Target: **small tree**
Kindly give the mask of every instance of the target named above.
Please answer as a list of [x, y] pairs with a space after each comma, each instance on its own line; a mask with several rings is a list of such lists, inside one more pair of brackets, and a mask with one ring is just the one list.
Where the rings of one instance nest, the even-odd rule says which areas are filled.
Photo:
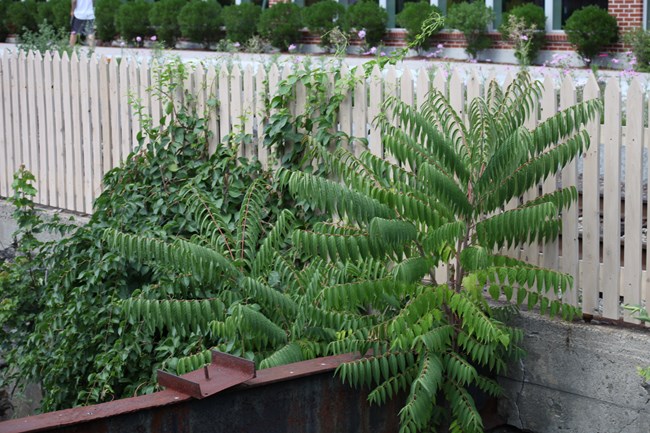
[[504, 39], [509, 41], [514, 45], [515, 55], [520, 64], [525, 66], [530, 64], [536, 57], [544, 43], [545, 31], [544, 32], [546, 19], [543, 8], [532, 3], [526, 3], [512, 9], [504, 15], [504, 20], [499, 29]]
[[192, 0], [183, 7], [178, 15], [178, 21], [182, 35], [194, 42], [202, 42], [205, 48], [209, 48], [210, 43], [219, 41], [221, 33], [220, 26], [222, 25], [221, 6], [216, 0]]
[[71, 4], [70, 0], [49, 0], [51, 1], [37, 3], [38, 7], [38, 23], [40, 24], [46, 22], [57, 30], [63, 29], [69, 31], [70, 27], [70, 12]]
[[237, 5], [233, 5], [224, 7], [222, 14], [223, 19], [226, 30], [226, 35], [229, 40], [233, 42], [245, 43], [255, 35], [262, 9], [258, 6], [252, 3], [244, 3]]
[[346, 16], [346, 21], [349, 27], [357, 31], [365, 30], [366, 34], [365, 39], [368, 45], [373, 46], [379, 45], [385, 36], [388, 17], [386, 10], [378, 5], [378, 3], [370, 0], [361, 0], [349, 7]]
[[[358, 158], [341, 146], [333, 155], [325, 146], [320, 153], [331, 170], [332, 180], [299, 171], [284, 174], [291, 193], [333, 217], [329, 223], [294, 232], [293, 241], [307, 256], [329, 261], [332, 268], [366, 269], [375, 260], [384, 264], [374, 277], [351, 284], [330, 283], [323, 288], [318, 303], [332, 315], [345, 317], [348, 325], [330, 349], [335, 353], [356, 352], [370, 355], [338, 368], [338, 375], [354, 386], [373, 386], [368, 399], [377, 405], [401, 392], [408, 394], [400, 415], [402, 432], [428, 431], [442, 425], [456, 432], [483, 433], [483, 424], [468, 388], [476, 387], [493, 396], [500, 392], [499, 384], [484, 373], [504, 371], [509, 356], [515, 354], [522, 332], [505, 325], [505, 311], [489, 305], [486, 298], [504, 299], [555, 314], [561, 312], [568, 318], [578, 311], [546, 295], [571, 290], [572, 277], [500, 254], [501, 248], [555, 239], [560, 232], [561, 212], [578, 197], [575, 186], [522, 203], [514, 209], [504, 211], [504, 206], [580, 155], [590, 143], [584, 125], [600, 115], [601, 101], [591, 100], [566, 109], [530, 131], [524, 124], [541, 94], [541, 88], [523, 72], [504, 93], [495, 81], [489, 85], [486, 98], [475, 98], [467, 109], [468, 123], [452, 108], [443, 94], [435, 89], [420, 108], [389, 98], [378, 120], [385, 150], [394, 157], [394, 164], [365, 151]], [[447, 262], [449, 271], [446, 281], [437, 281], [434, 268]]]
[[466, 42], [466, 46], [465, 50], [469, 58], [476, 59], [479, 52], [490, 47], [492, 42], [487, 33], [487, 26], [493, 21], [493, 14], [492, 9], [479, 0], [471, 3], [464, 2], [452, 5], [449, 10], [446, 23], [449, 27], [461, 31], [464, 35]]
[[302, 27], [301, 8], [293, 3], [278, 3], [262, 12], [258, 26], [258, 29], [261, 35], [269, 40], [272, 45], [285, 52], [290, 45], [297, 42], [300, 36], [300, 30]]
[[121, 4], [121, 0], [95, 0], [95, 14], [96, 34], [97, 38], [103, 41], [112, 41], [116, 36], [118, 31], [116, 25], [116, 16]]
[[334, 0], [323, 0], [315, 3], [303, 9], [303, 20], [305, 25], [311, 32], [319, 35], [321, 40], [321, 45], [330, 48], [331, 42], [329, 33], [336, 27], [340, 29], [345, 28], [345, 7], [340, 3]]
[[602, 49], [606, 46], [615, 43], [618, 38], [618, 25], [615, 17], [611, 15], [605, 10], [594, 5], [590, 5], [577, 10], [567, 19], [564, 30], [570, 43], [574, 45], [579, 55], [587, 62], [591, 62]]
[[[422, 31], [422, 26], [426, 19], [434, 13], [440, 13], [440, 9], [434, 5], [430, 5], [428, 1], [422, 1], [418, 2], [411, 2], [405, 3], [404, 8], [401, 12], [397, 14], [396, 19], [398, 24], [407, 30], [407, 40], [411, 43], [415, 42], [417, 37]], [[430, 39], [428, 38], [422, 41], [421, 48], [426, 49], [430, 47]], [[436, 33], [440, 30], [436, 29]]]
[[117, 12], [115, 19], [116, 27], [122, 39], [129, 41], [133, 41], [136, 37], [150, 34], [149, 12], [151, 8], [151, 3], [145, 0], [136, 0], [132, 2], [122, 3]]
[[149, 13], [149, 21], [154, 28], [159, 40], [169, 47], [174, 47], [177, 39], [181, 34], [180, 26], [178, 20], [179, 13], [188, 0], [161, 0], [153, 3]]
[[14, 33], [19, 35], [26, 31], [34, 32], [38, 30], [37, 19], [37, 3], [33, 0], [28, 0], [24, 1], [10, 2], [6, 11], [5, 25], [10, 33]]
[[650, 72], [650, 31], [641, 29], [640, 28], [629, 31], [624, 38], [626, 43], [630, 45], [636, 59], [636, 63], [634, 65], [635, 71], [646, 72]]

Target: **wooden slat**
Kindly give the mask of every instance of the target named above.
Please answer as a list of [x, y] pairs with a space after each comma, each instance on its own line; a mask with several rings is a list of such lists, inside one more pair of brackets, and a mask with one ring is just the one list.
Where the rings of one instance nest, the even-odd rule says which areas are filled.
[[93, 181], [92, 177], [93, 167], [93, 160], [92, 155], [93, 151], [92, 140], [92, 117], [90, 109], [90, 65], [95, 66], [88, 57], [79, 58], [80, 110], [81, 147], [82, 167], [82, 177], [83, 187], [81, 191], [82, 208], [84, 213], [92, 213], [93, 189]]
[[62, 78], [61, 63], [61, 58], [58, 52], [55, 52], [52, 63], [52, 73], [54, 93], [53, 94], [54, 132], [53, 150], [54, 158], [49, 158], [54, 160], [54, 165], [52, 168], [56, 178], [56, 206], [60, 208], [65, 208], [65, 190], [66, 186], [65, 173], [65, 137], [63, 128], [63, 92], [61, 82]]
[[[352, 91], [353, 95], [352, 128], [352, 135], [355, 137], [365, 139], [368, 133], [369, 123], [372, 119], [368, 119], [368, 95], [367, 97], [368, 87], [363, 68], [358, 66], [353, 72], [355, 85]], [[361, 142], [355, 141], [353, 144], [353, 152], [358, 157], [365, 149]]]
[[[163, 111], [162, 102], [157, 95], [151, 95], [150, 99], [151, 103], [151, 110], [152, 124], [155, 128], [159, 126], [163, 115]], [[151, 86], [155, 86], [159, 83], [156, 82], [156, 72], [162, 67], [154, 57], [147, 65], [148, 69], [149, 81]]]
[[254, 111], [255, 115], [255, 127], [257, 134], [256, 141], [254, 142], [257, 146], [257, 156], [265, 169], [269, 168], [269, 153], [267, 148], [264, 144], [264, 126], [267, 120], [267, 115], [265, 101], [268, 95], [266, 88], [266, 73], [263, 67], [259, 67], [255, 75], [256, 86], [255, 91], [255, 107]]
[[[579, 262], [578, 210], [578, 203], [574, 203], [567, 209], [562, 212], [562, 257], [560, 270], [572, 276], [574, 281], [573, 289], [566, 293], [561, 294], [563, 301], [575, 306], [579, 306], [578, 297], [578, 288], [580, 287], [578, 266]], [[577, 103], [577, 97], [572, 78], [566, 76], [562, 83], [560, 93], [560, 105], [561, 109], [565, 109], [574, 105]], [[563, 188], [572, 187], [577, 187], [578, 183], [578, 176], [577, 157], [564, 167], [561, 173], [562, 185]]]
[[110, 122], [111, 134], [110, 133], [111, 141], [104, 143], [110, 151], [110, 164], [108, 170], [119, 165], [122, 157], [121, 152], [121, 140], [122, 136], [120, 128], [120, 109], [119, 86], [119, 66], [116, 61], [112, 61], [107, 64], [108, 70], [108, 80], [106, 84], [109, 92], [109, 100], [110, 114], [108, 118]]
[[449, 85], [449, 102], [451, 106], [458, 114], [461, 119], [464, 119], [465, 102], [466, 102], [464, 97], [465, 93], [464, 88], [464, 84], [459, 72], [458, 69], [454, 69], [450, 78]]
[[[641, 236], [643, 215], [642, 210], [643, 205], [642, 196], [642, 171], [644, 132], [644, 93], [638, 78], [634, 78], [628, 88], [627, 97], [625, 147], [625, 187], [624, 262], [626, 270], [623, 276], [623, 287], [624, 303], [634, 305], [640, 305], [642, 298], [642, 241]], [[628, 322], [640, 323], [625, 309], [624, 320]]]
[[19, 89], [18, 96], [18, 104], [20, 112], [20, 135], [16, 143], [20, 146], [16, 150], [15, 154], [18, 165], [16, 171], [20, 165], [25, 165], [27, 169], [31, 171], [29, 156], [30, 147], [29, 146], [29, 118], [27, 98], [27, 90], [28, 86], [27, 73], [27, 60], [24, 53], [20, 53], [18, 64], [18, 85], [17, 89]]
[[40, 193], [39, 202], [44, 205], [49, 205], [49, 196], [51, 185], [48, 180], [47, 152], [49, 145], [49, 137], [47, 131], [47, 116], [52, 113], [45, 110], [45, 103], [47, 98], [46, 94], [45, 73], [45, 67], [50, 65], [39, 55], [34, 62], [34, 77], [36, 84], [36, 115], [38, 119], [38, 128], [36, 130], [36, 145], [38, 149], [38, 188]]
[[[400, 96], [400, 85], [397, 76], [397, 72], [394, 65], [390, 65], [385, 75], [384, 82], [384, 94], [382, 99], [383, 101]], [[392, 164], [396, 164], [396, 159], [388, 149], [384, 148], [383, 150], [385, 159]], [[385, 114], [387, 115], [393, 125], [397, 126], [397, 119], [392, 118], [394, 115], [393, 110], [388, 107]], [[375, 113], [374, 119], [379, 113]], [[383, 142], [382, 147], [383, 149]]]
[[[601, 128], [600, 119], [597, 117], [588, 123], [586, 129], [590, 137], [590, 146], [583, 158], [582, 207], [582, 221], [583, 231], [582, 252], [583, 272], [580, 280], [582, 292], [582, 309], [584, 313], [595, 315], [598, 314], [600, 254], [600, 174], [599, 166], [600, 154], [600, 134]], [[584, 100], [600, 98], [600, 90], [595, 77], [591, 74], [584, 90]]]
[[[271, 67], [268, 74], [268, 94], [270, 99], [277, 94], [278, 89], [281, 78], [281, 74], [275, 62]], [[276, 165], [278, 164], [277, 157], [277, 149], [275, 145], [268, 152], [269, 159], [272, 159], [272, 164]], [[271, 108], [269, 114], [270, 118], [279, 111], [275, 108]], [[260, 140], [263, 141], [264, 137]]]
[[430, 82], [429, 76], [427, 70], [421, 67], [418, 71], [415, 92], [415, 96], [417, 107], [421, 108], [427, 98], [429, 92]]
[[73, 133], [71, 90], [72, 84], [70, 59], [66, 53], [64, 53], [61, 60], [61, 74], [62, 102], [64, 133], [63, 141], [61, 143], [61, 150], [64, 155], [64, 168], [63, 172], [65, 177], [65, 208], [69, 210], [75, 210], [75, 199], [74, 180], [75, 176], [74, 169], [74, 152], [72, 147]]
[[[34, 199], [35, 203], [44, 204], [42, 190], [45, 186], [46, 182], [41, 178], [38, 133], [41, 119], [38, 114], [38, 106], [37, 97], [42, 97], [42, 83], [41, 74], [36, 79], [35, 68], [41, 65], [40, 56], [38, 60], [35, 59], [35, 54], [33, 51], [28, 54], [26, 61], [27, 75], [27, 83], [26, 87], [27, 99], [27, 108], [28, 116], [26, 120], [29, 126], [28, 144], [29, 152], [28, 165], [35, 178], [35, 185], [37, 189], [37, 193]], [[40, 86], [40, 92], [37, 91], [37, 86]]]
[[[230, 105], [230, 113], [232, 125], [231, 125], [229, 133], [235, 133], [235, 134], [243, 132], [243, 103], [242, 98], [243, 94], [242, 79], [242, 74], [239, 65], [235, 64], [230, 75], [230, 96], [231, 100]], [[240, 142], [240, 146], [238, 150], [239, 157], [245, 156], [246, 149], [243, 147], [243, 143]]]
[[12, 131], [12, 136], [11, 141], [8, 147], [8, 162], [7, 166], [8, 171], [7, 176], [11, 179], [19, 167], [21, 158], [21, 132], [20, 115], [19, 92], [18, 63], [21, 61], [17, 53], [11, 60], [10, 65], [10, 82], [9, 87], [11, 90], [11, 102], [9, 112], [11, 113]]
[[92, 210], [92, 204], [101, 192], [103, 158], [101, 145], [103, 128], [101, 113], [102, 108], [108, 101], [102, 101], [100, 96], [101, 92], [100, 69], [106, 66], [94, 56], [89, 63], [89, 91], [90, 103], [89, 107], [91, 119], [91, 136], [89, 146], [89, 151], [91, 156], [90, 179], [91, 177], [90, 192], [90, 197], [85, 200], [90, 201]]
[[[339, 125], [340, 131], [344, 133], [349, 136], [352, 135], [352, 99], [353, 91], [346, 94], [339, 107], [338, 116]], [[341, 67], [340, 73], [342, 80], [347, 80], [350, 75], [350, 70], [345, 62]], [[352, 144], [353, 143], [348, 143], [348, 146]]]
[[[541, 101], [541, 122], [556, 114], [558, 109], [557, 104], [557, 94], [553, 80], [550, 75], [546, 75], [544, 82], [544, 88]], [[555, 239], [547, 242], [542, 246], [542, 265], [547, 268], [554, 269], [558, 269], [559, 263], [559, 240]], [[551, 174], [542, 184], [542, 194], [548, 194], [557, 190], [557, 177]], [[552, 292], [547, 292], [548, 299], [554, 299], [556, 295]]]
[[620, 150], [621, 128], [621, 107], [619, 82], [617, 78], [612, 78], [608, 81], [605, 91], [605, 123], [602, 134], [604, 145], [604, 174], [603, 217], [603, 258], [604, 272], [601, 289], [603, 293], [603, 316], [607, 318], [619, 319], [619, 295], [620, 253], [620, 201], [621, 197], [620, 190]]
[[124, 59], [120, 62], [118, 76], [119, 74], [119, 93], [118, 98], [120, 122], [119, 124], [120, 138], [119, 146], [121, 147], [120, 156], [116, 166], [122, 164], [131, 151], [132, 149], [131, 137], [132, 115], [129, 102], [129, 93], [130, 89], [129, 78], [129, 69], [128, 62]]
[[[219, 135], [220, 129], [219, 111], [220, 107], [216, 105], [212, 105], [209, 110], [209, 122], [208, 120], [209, 129], [212, 133], [209, 143], [209, 153], [212, 154], [215, 152], [217, 144], [220, 142], [221, 138]], [[206, 92], [207, 102], [216, 102], [218, 99], [218, 82], [217, 73], [215, 66], [211, 66], [207, 69], [206, 76]]]
[[12, 140], [11, 131], [11, 117], [10, 108], [8, 104], [10, 100], [10, 94], [11, 90], [9, 86], [10, 71], [9, 68], [9, 56], [8, 52], [4, 52], [0, 59], [0, 84], [3, 90], [0, 100], [0, 196], [4, 197], [8, 197], [11, 186], [11, 181], [9, 177], [8, 162], [8, 149]]
[[128, 104], [131, 109], [131, 136], [130, 140], [131, 150], [134, 149], [137, 142], [137, 135], [142, 129], [140, 116], [132, 108], [134, 102], [136, 106], [144, 104], [143, 97], [141, 93], [139, 64], [134, 57], [130, 57], [128, 65], [129, 83], [129, 94], [130, 103]]
[[379, 128], [374, 124], [374, 120], [380, 112], [383, 99], [382, 90], [382, 75], [377, 65], [375, 65], [371, 74], [369, 84], [369, 96], [367, 113], [367, 120], [369, 124], [368, 143], [370, 152], [378, 156], [383, 156], [383, 148]]
[[72, 154], [72, 168], [71, 172], [72, 176], [69, 181], [74, 192], [74, 211], [83, 211], [83, 177], [82, 154], [82, 137], [81, 139], [82, 130], [80, 108], [80, 88], [79, 59], [75, 51], [70, 60], [70, 74], [71, 78], [70, 87], [71, 115], [71, 138], [68, 149]]
[[226, 65], [222, 65], [219, 71], [218, 80], [219, 117], [219, 128], [218, 139], [221, 140], [231, 132], [230, 101], [230, 92], [229, 73]]
[[[242, 109], [243, 131], [248, 136], [252, 137], [254, 132], [255, 112], [255, 90], [256, 86], [255, 77], [252, 66], [248, 65], [244, 70], [243, 79], [243, 105]], [[247, 147], [245, 150], [245, 156], [249, 158], [257, 157], [256, 146], [254, 141], [246, 141]]]

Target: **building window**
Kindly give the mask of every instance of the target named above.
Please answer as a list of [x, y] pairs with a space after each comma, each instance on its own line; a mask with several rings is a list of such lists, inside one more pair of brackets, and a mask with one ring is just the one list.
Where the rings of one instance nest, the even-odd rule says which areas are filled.
[[606, 10], [608, 9], [608, 0], [553, 0], [552, 29], [554, 30], [558, 30], [562, 29], [567, 20], [573, 12], [586, 6], [595, 5]]

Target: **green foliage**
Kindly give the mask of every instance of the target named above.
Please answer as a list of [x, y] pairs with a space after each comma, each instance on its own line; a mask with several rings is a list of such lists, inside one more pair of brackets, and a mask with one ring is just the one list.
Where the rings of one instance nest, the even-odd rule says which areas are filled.
[[223, 9], [222, 13], [224, 24], [226, 28], [226, 34], [228, 39], [233, 42], [237, 42], [243, 44], [250, 40], [255, 34], [258, 24], [260, 16], [262, 11], [260, 7], [252, 3], [241, 3], [243, 4], [227, 6]]
[[293, 3], [278, 3], [272, 7], [264, 10], [261, 14], [258, 26], [258, 30], [260, 35], [268, 39], [274, 47], [276, 47], [285, 52], [289, 45], [297, 42], [300, 37], [300, 30], [303, 26], [300, 7]]
[[333, 44], [330, 38], [330, 34], [334, 28], [345, 28], [345, 6], [334, 0], [322, 0], [305, 7], [302, 11], [303, 20], [305, 25], [311, 33], [319, 35], [321, 39], [321, 45], [325, 47], [329, 47]]
[[20, 37], [17, 46], [18, 49], [27, 53], [32, 52], [38, 53], [42, 55], [49, 51], [57, 51], [61, 56], [65, 52], [71, 55], [74, 49], [69, 44], [69, 33], [63, 28], [56, 29], [50, 24], [44, 21], [38, 27], [38, 32], [26, 31]]
[[136, 37], [150, 34], [150, 29], [149, 14], [152, 3], [145, 0], [135, 0], [135, 1], [123, 3], [117, 11], [115, 18], [115, 26], [122, 39], [128, 41], [133, 41]]
[[178, 21], [182, 36], [191, 40], [191, 41], [203, 43], [205, 48], [209, 48], [210, 43], [220, 40], [220, 26], [222, 25], [221, 6], [216, 0], [191, 0], [189, 3], [185, 4], [178, 15]]
[[[562, 210], [578, 197], [573, 187], [520, 205], [504, 212], [503, 207], [581, 154], [589, 144], [584, 124], [598, 116], [602, 108], [600, 101], [587, 101], [555, 115], [530, 132], [523, 123], [541, 94], [539, 85], [522, 72], [504, 93], [494, 81], [488, 86], [487, 97], [473, 100], [467, 110], [467, 125], [440, 92], [434, 90], [419, 109], [389, 98], [376, 121], [380, 128], [385, 151], [395, 162], [389, 162], [366, 151], [357, 157], [345, 148], [318, 148], [332, 178], [327, 180], [304, 172], [283, 172], [282, 178], [295, 198], [309, 201], [320, 211], [333, 217], [333, 222], [294, 232], [293, 241], [306, 255], [334, 267], [383, 263], [382, 272], [361, 274], [355, 282], [332, 282], [321, 289], [321, 304], [330, 314], [369, 319], [375, 323], [343, 328], [329, 347], [330, 353], [355, 352], [371, 354], [337, 369], [343, 380], [351, 385], [373, 387], [368, 400], [379, 404], [401, 391], [408, 395], [400, 414], [402, 432], [420, 431], [445, 425], [453, 431], [483, 432], [482, 422], [469, 389], [475, 387], [488, 394], [497, 395], [501, 388], [485, 372], [502, 373], [509, 357], [518, 355], [522, 332], [505, 324], [512, 307], [496, 308], [487, 303], [489, 297], [540, 308], [542, 312], [572, 318], [578, 309], [549, 298], [548, 293], [564, 294], [573, 284], [569, 276], [501, 255], [500, 249], [558, 237]], [[434, 268], [444, 262], [448, 267], [448, 284], [437, 284]]]
[[487, 28], [493, 19], [493, 13], [492, 8], [486, 6], [484, 2], [476, 1], [471, 3], [464, 2], [451, 5], [449, 9], [446, 21], [447, 26], [460, 31], [464, 34], [466, 45], [465, 50], [469, 57], [473, 59], [477, 58], [479, 52], [491, 46], [491, 40], [488, 35]]
[[[407, 40], [412, 43], [417, 41], [417, 37], [423, 30], [423, 25], [428, 17], [434, 14], [440, 14], [440, 10], [437, 6], [431, 5], [426, 1], [422, 1], [418, 2], [409, 2], [404, 4], [404, 9], [396, 15], [396, 23], [408, 31]], [[426, 38], [417, 48], [427, 49], [430, 45], [430, 39]], [[436, 32], [440, 30], [439, 27]]]
[[503, 23], [499, 28], [503, 38], [512, 42], [515, 48], [515, 55], [520, 64], [524, 65], [528, 65], [536, 58], [537, 54], [545, 42], [545, 24], [546, 18], [543, 8], [532, 3], [526, 3], [513, 8], [504, 15]]
[[[164, 301], [202, 299], [213, 300], [221, 286], [195, 283], [199, 278], [156, 263], [141, 264], [126, 260], [106, 247], [102, 239], [109, 228], [124, 234], [150, 233], [163, 243], [172, 239], [206, 241], [198, 238], [199, 228], [194, 219], [188, 218], [188, 186], [208, 196], [215, 215], [232, 231], [241, 226], [243, 203], [248, 199], [247, 190], [252, 183], [263, 183], [263, 173], [259, 163], [238, 158], [237, 150], [227, 142], [217, 145], [213, 155], [208, 154], [209, 131], [207, 113], [196, 113], [189, 94], [185, 107], [171, 104], [178, 85], [191, 72], [181, 60], [166, 61], [156, 71], [156, 84], [153, 88], [154, 96], [166, 102], [166, 113], [160, 123], [153, 124], [145, 116], [138, 150], [125, 159], [124, 165], [109, 172], [104, 179], [105, 190], [95, 203], [95, 211], [89, 223], [73, 230], [70, 236], [39, 248], [29, 260], [19, 261], [0, 272], [0, 314], [5, 324], [17, 324], [1, 328], [12, 332], [12, 338], [0, 338], [11, 350], [3, 351], [3, 356], [24, 381], [40, 381], [46, 391], [42, 406], [45, 411], [98, 402], [155, 391], [155, 370], [166, 362], [196, 353], [204, 348], [203, 335], [198, 336], [195, 329], [186, 334], [150, 335], [146, 324], [123, 313], [131, 298], [158, 302], [164, 307]], [[279, 203], [272, 189], [263, 192], [270, 197], [264, 221], [265, 234], [276, 213], [272, 203]], [[259, 267], [267, 256], [268, 248], [261, 245], [257, 250]], [[250, 290], [265, 294], [264, 288], [251, 286]], [[269, 295], [264, 300], [270, 305], [276, 299]], [[33, 295], [35, 300], [21, 300], [26, 294]], [[27, 229], [30, 218], [19, 222]], [[15, 305], [17, 300], [23, 303], [19, 308], [5, 307]], [[285, 239], [284, 233], [278, 233], [274, 239]], [[23, 318], [27, 310], [33, 319]], [[218, 303], [209, 304], [218, 310]]]
[[116, 20], [117, 12], [122, 4], [121, 0], [95, 0], [95, 14], [96, 34], [97, 38], [103, 41], [112, 41], [117, 35], [118, 31], [116, 25]]
[[6, 18], [7, 14], [7, 7], [11, 4], [12, 0], [0, 0], [0, 42], [4, 42], [6, 38], [9, 33], [9, 29], [7, 27], [8, 23]]
[[636, 62], [634, 66], [635, 70], [641, 72], [650, 72], [650, 31], [641, 29], [634, 29], [625, 34], [624, 39], [626, 43], [630, 45], [636, 59]]
[[177, 38], [181, 35], [180, 25], [178, 19], [179, 11], [187, 4], [187, 0], [160, 0], [153, 3], [149, 12], [149, 21], [154, 28], [159, 41], [161, 41], [165, 46], [173, 48], [175, 46]]
[[570, 43], [574, 45], [578, 54], [590, 63], [605, 46], [615, 43], [618, 39], [618, 25], [615, 17], [609, 14], [606, 10], [594, 5], [590, 5], [577, 10], [567, 19], [564, 30]]
[[375, 46], [379, 45], [385, 36], [388, 17], [387, 11], [377, 3], [371, 0], [362, 0], [353, 4], [347, 9], [346, 20], [348, 26], [357, 31], [366, 30], [366, 42], [371, 46]]
[[27, 31], [37, 32], [37, 12], [38, 14], [37, 3], [33, 0], [27, 0], [25, 1], [13, 1], [8, 4], [6, 11], [5, 25], [9, 32], [21, 35]]
[[70, 31], [70, 14], [71, 4], [70, 0], [49, 0], [51, 1], [37, 3], [38, 16], [37, 21], [40, 24], [46, 22], [56, 29], [65, 29], [66, 31]]
[[[631, 312], [635, 317], [637, 319], [642, 322], [650, 322], [650, 316], [647, 309], [641, 306], [635, 305], [623, 305], [623, 308]], [[650, 383], [650, 366], [644, 368], [642, 367], [637, 367], [637, 371], [639, 375], [643, 378], [646, 383]]]

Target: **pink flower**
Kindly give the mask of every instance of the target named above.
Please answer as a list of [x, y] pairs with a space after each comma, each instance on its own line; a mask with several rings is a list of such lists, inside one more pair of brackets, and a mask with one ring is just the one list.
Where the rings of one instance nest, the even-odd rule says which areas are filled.
[[358, 33], [358, 38], [361, 39], [365, 39], [366, 35], [366, 31], [362, 29]]
[[445, 46], [441, 43], [440, 42], [437, 46], [438, 49], [443, 49], [444, 47]]
[[233, 47], [238, 48], [242, 45], [238, 42], [234, 42], [233, 45]]
[[377, 48], [376, 47], [372, 47], [372, 49], [371, 47], [368, 53], [373, 55], [376, 54], [377, 50]]
[[155, 35], [153, 36], [151, 36], [150, 40], [155, 42], [157, 40], [157, 36]]
[[382, 51], [381, 53], [380, 51], [380, 56], [386, 56], [386, 53]]
[[612, 63], [617, 64], [619, 63], [619, 60], [617, 58], [613, 58], [612, 61]]
[[606, 53], [603, 53], [599, 54], [599, 57], [608, 57], [608, 54]]
[[520, 37], [520, 39], [524, 41], [528, 41], [528, 39], [529, 39], [527, 35], [523, 34]]
[[142, 41], [142, 39], [139, 35], [138, 37], [137, 35], [136, 40], [138, 43]]
[[298, 47], [294, 44], [290, 44], [288, 48], [288, 51], [295, 51], [297, 48]]

